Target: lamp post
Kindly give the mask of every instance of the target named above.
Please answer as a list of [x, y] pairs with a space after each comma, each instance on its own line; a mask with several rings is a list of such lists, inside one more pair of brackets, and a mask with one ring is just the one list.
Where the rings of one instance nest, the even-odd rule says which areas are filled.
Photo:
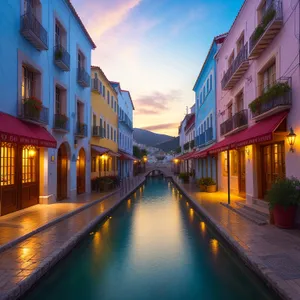
[[146, 170], [146, 163], [148, 159], [147, 160], [147, 156], [143, 156], [144, 168], [144, 173]]
[[294, 132], [293, 128], [291, 127], [290, 126], [290, 131], [288, 135], [287, 136], [288, 142], [290, 146], [290, 152], [294, 152], [295, 151], [293, 147], [295, 143], [296, 137], [297, 136]]

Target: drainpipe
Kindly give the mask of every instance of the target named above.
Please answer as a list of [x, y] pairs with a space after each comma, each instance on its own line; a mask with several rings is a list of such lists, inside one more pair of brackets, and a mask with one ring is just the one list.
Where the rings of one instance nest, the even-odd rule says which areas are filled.
[[228, 205], [230, 205], [230, 159], [229, 150], [227, 150], [227, 165], [228, 181]]

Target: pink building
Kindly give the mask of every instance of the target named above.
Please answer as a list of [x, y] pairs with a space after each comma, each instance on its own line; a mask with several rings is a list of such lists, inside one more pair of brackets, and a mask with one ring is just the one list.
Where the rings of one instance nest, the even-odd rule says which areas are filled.
[[[217, 121], [218, 143], [208, 149], [208, 154], [218, 156], [218, 188], [227, 192], [229, 182], [231, 192], [245, 198], [248, 204], [257, 204], [264, 199], [269, 188], [278, 176], [295, 176], [300, 178], [300, 100], [299, 41], [300, 35], [299, 30], [300, 10], [298, 1], [278, 0], [246, 0], [233, 24], [223, 45], [216, 55], [217, 65]], [[287, 137], [291, 126], [298, 136], [294, 146], [295, 151], [291, 152]]]

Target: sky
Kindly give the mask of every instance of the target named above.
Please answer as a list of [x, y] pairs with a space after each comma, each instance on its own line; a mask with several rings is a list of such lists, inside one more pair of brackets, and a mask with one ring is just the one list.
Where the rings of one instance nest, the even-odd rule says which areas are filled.
[[135, 106], [134, 117], [134, 127], [147, 129], [154, 132], [168, 134], [172, 136], [178, 136], [178, 127], [188, 108], [194, 104], [194, 97], [193, 86], [200, 71], [214, 36], [227, 32], [235, 18], [244, 0], [71, 0], [97, 47], [92, 53], [92, 65], [100, 66], [110, 81], [120, 81], [121, 88], [130, 91]]

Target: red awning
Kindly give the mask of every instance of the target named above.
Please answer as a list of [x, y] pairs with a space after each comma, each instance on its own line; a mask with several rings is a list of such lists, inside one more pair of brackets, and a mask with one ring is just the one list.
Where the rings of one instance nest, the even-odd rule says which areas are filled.
[[96, 152], [100, 155], [107, 154], [111, 156], [119, 157], [120, 155], [117, 153], [105, 147], [98, 146], [94, 145], [93, 146], [92, 144], [91, 149]]
[[208, 154], [207, 148], [206, 150], [199, 150], [194, 153], [192, 157], [194, 159], [205, 158]]
[[28, 123], [6, 113], [0, 112], [0, 142], [7, 142], [37, 146], [42, 147], [53, 148], [57, 148], [57, 142], [53, 136], [43, 127], [30, 123]]
[[287, 116], [289, 112], [285, 111], [280, 113], [263, 120], [248, 128], [217, 143], [207, 150], [209, 154], [213, 154], [224, 151], [253, 144], [270, 141], [273, 139], [273, 133]]
[[183, 158], [180, 159], [182, 160], [188, 160], [193, 158], [193, 154], [194, 155], [196, 151], [191, 151], [193, 152], [189, 152], [185, 154]]
[[122, 151], [119, 150], [119, 155], [120, 155], [119, 159], [122, 160], [131, 160], [135, 161], [133, 160], [139, 160], [137, 159], [131, 155]]

